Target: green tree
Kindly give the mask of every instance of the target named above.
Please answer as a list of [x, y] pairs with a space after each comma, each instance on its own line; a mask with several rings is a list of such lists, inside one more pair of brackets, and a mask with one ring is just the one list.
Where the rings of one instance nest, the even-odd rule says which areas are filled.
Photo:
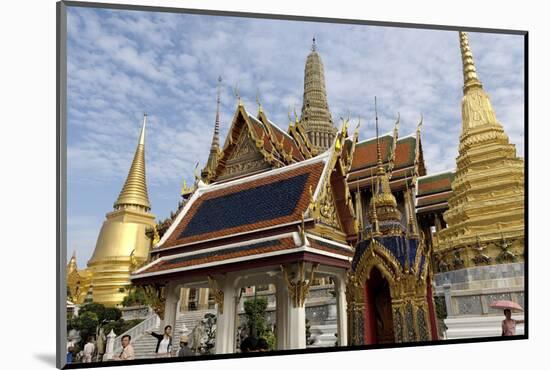
[[244, 302], [244, 310], [247, 321], [248, 335], [256, 337], [261, 337], [267, 329], [267, 321], [265, 315], [268, 303], [267, 299], [254, 297], [253, 299], [248, 300]]
[[75, 329], [79, 331], [81, 339], [79, 343], [79, 347], [82, 348], [90, 335], [94, 335], [96, 331], [97, 325], [99, 324], [98, 315], [95, 313], [90, 311], [86, 311], [80, 314], [71, 321], [70, 326], [71, 329]]
[[132, 288], [127, 296], [123, 299], [122, 303], [123, 307], [135, 306], [142, 305], [147, 305], [149, 304], [147, 296], [142, 286], [138, 286], [133, 288]]
[[98, 327], [107, 323], [118, 322], [122, 326], [124, 322], [121, 318], [122, 312], [117, 308], [108, 308], [101, 304], [95, 303], [89, 303], [84, 305], [80, 308], [78, 316], [69, 321], [68, 330], [75, 329], [79, 331], [80, 333], [81, 340], [79, 344], [82, 349], [88, 337], [95, 334]]
[[244, 308], [246, 320], [246, 326], [248, 333], [248, 335], [259, 338], [264, 338], [272, 351], [276, 348], [276, 337], [272, 330], [268, 326], [266, 314], [268, 303], [267, 298], [261, 298], [255, 297], [244, 302]]

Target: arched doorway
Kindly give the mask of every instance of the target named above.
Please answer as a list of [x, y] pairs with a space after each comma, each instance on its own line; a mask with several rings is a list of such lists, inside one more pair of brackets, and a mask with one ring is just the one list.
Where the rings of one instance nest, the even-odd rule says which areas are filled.
[[377, 268], [373, 267], [365, 284], [365, 344], [386, 343], [394, 343], [394, 336], [390, 287], [388, 282]]

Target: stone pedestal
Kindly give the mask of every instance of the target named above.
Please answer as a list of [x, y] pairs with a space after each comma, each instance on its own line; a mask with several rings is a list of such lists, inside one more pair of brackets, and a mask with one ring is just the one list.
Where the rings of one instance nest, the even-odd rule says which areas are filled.
[[[447, 327], [446, 338], [469, 338], [501, 335], [501, 322], [504, 317], [502, 310], [496, 310], [489, 307], [494, 300], [511, 300], [524, 306], [524, 266], [523, 262], [504, 264], [479, 266], [435, 274], [434, 278], [436, 285], [436, 295], [445, 297], [447, 316], [444, 322]], [[517, 334], [523, 333], [523, 326], [517, 328]], [[516, 319], [522, 319], [520, 315], [512, 315]]]
[[288, 307], [288, 318], [286, 327], [289, 334], [288, 346], [289, 347], [285, 349], [301, 349], [306, 348], [306, 341], [305, 310], [305, 305], [296, 307], [291, 303]]

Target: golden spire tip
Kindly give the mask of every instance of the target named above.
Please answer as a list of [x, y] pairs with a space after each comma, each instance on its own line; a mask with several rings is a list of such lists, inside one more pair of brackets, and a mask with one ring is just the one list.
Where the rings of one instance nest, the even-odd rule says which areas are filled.
[[483, 87], [477, 75], [472, 52], [470, 48], [467, 33], [460, 31], [459, 34], [460, 45], [463, 67], [464, 89], [465, 90], [472, 86], [476, 86]]
[[142, 130], [141, 131], [139, 141], [139, 145], [144, 145], [145, 137], [145, 132], [147, 120], [147, 113], [144, 113], [143, 118]]

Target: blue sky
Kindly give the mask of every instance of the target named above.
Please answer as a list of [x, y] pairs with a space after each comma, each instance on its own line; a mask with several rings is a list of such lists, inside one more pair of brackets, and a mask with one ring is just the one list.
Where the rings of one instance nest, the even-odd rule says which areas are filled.
[[[374, 96], [378, 97], [381, 132], [391, 131], [397, 112], [401, 114], [401, 136], [412, 133], [422, 113], [424, 117], [422, 141], [428, 174], [454, 168], [461, 125], [462, 70], [457, 32], [304, 22], [81, 8], [68, 8], [68, 255], [76, 251], [79, 264], [83, 268], [91, 255], [105, 214], [111, 210], [126, 177], [135, 149], [143, 112], [149, 115], [146, 143], [147, 181], [153, 213], [162, 220], [176, 207], [183, 178], [192, 184], [194, 163], [200, 162], [200, 168], [206, 162], [214, 123], [217, 76], [222, 75], [221, 134], [224, 139], [236, 106], [233, 89], [236, 84], [247, 110], [257, 112], [256, 97], [257, 93], [269, 118], [283, 128], [287, 128], [289, 107], [301, 108], [305, 59], [310, 50], [312, 36], [316, 37], [318, 50], [324, 63], [329, 106], [335, 123], [350, 113], [353, 122], [361, 115], [360, 140], [373, 136]], [[524, 93], [524, 53], [522, 36], [470, 33], [469, 38], [479, 76], [491, 98], [497, 117], [516, 146], [519, 155], [523, 157]]]

